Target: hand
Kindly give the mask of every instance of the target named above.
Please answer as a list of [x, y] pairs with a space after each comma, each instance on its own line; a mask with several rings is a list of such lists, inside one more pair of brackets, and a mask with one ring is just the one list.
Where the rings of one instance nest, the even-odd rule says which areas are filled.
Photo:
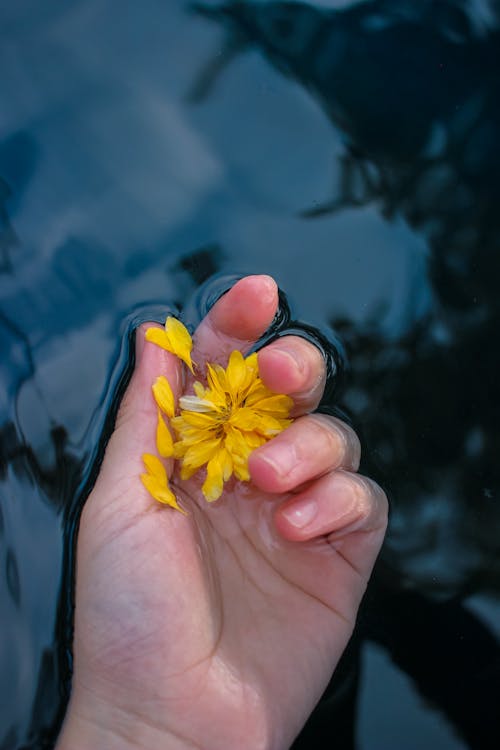
[[[311, 412], [318, 404], [324, 388], [325, 368], [320, 351], [303, 339], [291, 336], [274, 341], [259, 353], [259, 370], [268, 388], [293, 396], [295, 423], [250, 457], [251, 483], [229, 482], [219, 503], [208, 505], [201, 494], [199, 476], [183, 482], [174, 475], [170, 482], [188, 516], [154, 502], [140, 483], [143, 452], [155, 452], [156, 407], [150, 389], [158, 374], [166, 375], [177, 399], [184, 389], [185, 368], [173, 355], [144, 340], [143, 327], [137, 331], [137, 362], [96, 484], [83, 509], [78, 538], [72, 695], [57, 750], [85, 750], [92, 748], [177, 748], [281, 750], [289, 747], [321, 695], [351, 635], [358, 608], [386, 529], [387, 501], [379, 486], [357, 473], [360, 449], [355, 433], [339, 420]], [[267, 276], [244, 277], [215, 304], [194, 335], [193, 361], [224, 363], [233, 348], [246, 352], [271, 323], [277, 307], [277, 285]]]

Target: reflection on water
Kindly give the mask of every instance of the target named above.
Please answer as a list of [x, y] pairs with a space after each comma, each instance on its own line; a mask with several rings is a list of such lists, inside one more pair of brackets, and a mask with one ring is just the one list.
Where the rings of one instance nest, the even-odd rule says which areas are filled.
[[[0, 749], [49, 746], [67, 694], [65, 608], [71, 555], [70, 534], [82, 488], [88, 480], [130, 368], [129, 337], [137, 322], [183, 307], [187, 322], [194, 323], [234, 273], [271, 272], [289, 295], [294, 315], [319, 325], [329, 341], [341, 340], [351, 365], [340, 402], [332, 384], [324, 409], [345, 409], [364, 437], [365, 469], [387, 487], [393, 505], [388, 537], [349, 648], [322, 701], [294, 748], [337, 746], [378, 750], [374, 715], [384, 708], [363, 689], [375, 682], [359, 668], [367, 642], [382, 647], [427, 705], [411, 709], [399, 693], [389, 694], [391, 734], [383, 749], [407, 747], [408, 736], [444, 748], [497, 748], [500, 737], [495, 698], [500, 692], [500, 651], [497, 633], [471, 601], [488, 595], [493, 619], [500, 620], [499, 385], [496, 377], [500, 273], [500, 10], [498, 5], [457, 0], [375, 0], [363, 3], [306, 4], [289, 2], [167, 3], [152, 0], [119, 16], [110, 0], [49, 1], [42, 6], [32, 2], [0, 9], [0, 63], [10, 73], [0, 81], [0, 414], [0, 607], [3, 614], [0, 647]], [[441, 734], [421, 728], [435, 711], [444, 719]], [[361, 725], [356, 714], [360, 691], [367, 711]], [[332, 358], [332, 373], [343, 366], [341, 346]], [[376, 676], [379, 691], [392, 689], [385, 673]], [[294, 327], [284, 306], [280, 326]]]

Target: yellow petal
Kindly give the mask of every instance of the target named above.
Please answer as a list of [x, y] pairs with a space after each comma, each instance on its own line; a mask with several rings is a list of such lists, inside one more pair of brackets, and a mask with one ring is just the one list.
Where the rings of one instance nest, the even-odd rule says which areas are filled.
[[250, 408], [242, 407], [234, 412], [229, 421], [232, 426], [244, 431], [252, 431], [263, 427], [266, 418], [262, 415], [260, 415]]
[[213, 414], [186, 411], [182, 411], [181, 416], [184, 425], [189, 425], [201, 429], [206, 429], [215, 428], [214, 419]]
[[247, 392], [245, 399], [245, 406], [251, 406], [261, 400], [266, 398], [271, 395], [271, 391], [266, 387], [260, 379], [253, 382]]
[[262, 420], [259, 425], [254, 428], [257, 431], [263, 435], [268, 437], [272, 437], [278, 434], [283, 431], [284, 426], [283, 425], [284, 420], [279, 420], [274, 417], [270, 415], [262, 415]]
[[169, 457], [173, 455], [173, 441], [172, 436], [160, 412], [158, 412], [158, 419], [156, 435], [156, 442], [158, 453], [163, 457]]
[[184, 456], [183, 465], [200, 467], [216, 455], [221, 443], [220, 438], [204, 441], [189, 447]]
[[258, 375], [258, 356], [256, 352], [254, 352], [246, 357], [245, 360], [246, 365], [247, 369], [251, 369], [254, 373], [254, 374]]
[[243, 462], [240, 464], [234, 464], [234, 473], [237, 479], [241, 481], [250, 481], [250, 476], [248, 468], [248, 462]]
[[257, 432], [251, 431], [253, 432], [245, 432], [245, 439], [252, 451], [256, 448], [259, 447], [269, 441], [269, 438], [260, 434]]
[[168, 351], [172, 352], [170, 340], [165, 331], [166, 330], [156, 327], [151, 327], [146, 330], [145, 337], [146, 340], [155, 344]]
[[246, 379], [247, 372], [243, 355], [238, 351], [236, 350], [231, 353], [227, 367], [226, 372], [227, 383], [229, 388], [230, 393], [234, 395], [238, 393], [242, 387]]
[[207, 380], [210, 391], [210, 399], [218, 403], [226, 403], [226, 395], [229, 391], [227, 383], [226, 374], [223, 368], [217, 364], [207, 364]]
[[151, 454], [143, 454], [143, 460], [144, 464], [149, 474], [160, 482], [167, 484], [167, 475], [166, 470], [163, 464], [160, 459], [156, 456]]
[[193, 344], [191, 336], [188, 330], [180, 321], [170, 315], [166, 320], [165, 325], [165, 331], [170, 343], [172, 353], [173, 353], [186, 363], [192, 373], [193, 367], [191, 357], [191, 353]]
[[176, 497], [168, 485], [168, 482], [164, 485], [155, 478], [148, 474], [142, 474], [141, 479], [145, 487], [154, 499], [161, 503], [169, 506], [179, 511], [184, 514], [187, 514], [178, 504]]
[[174, 396], [170, 384], [165, 376], [158, 376], [152, 387], [154, 397], [159, 408], [170, 418], [174, 416], [175, 412], [175, 405]]
[[281, 395], [268, 393], [266, 397], [261, 399], [254, 403], [254, 408], [259, 411], [263, 411], [271, 413], [275, 417], [288, 417], [288, 416], [293, 405], [293, 399], [286, 395]]
[[169, 316], [166, 320], [164, 329], [153, 327], [147, 329], [145, 336], [146, 340], [154, 343], [178, 357], [187, 364], [191, 371], [193, 371], [193, 367], [191, 358], [192, 340], [187, 328], [179, 321], [176, 318]]
[[181, 480], [185, 481], [186, 480], [190, 478], [198, 471], [199, 467], [191, 467], [181, 466], [181, 470], [180, 474]]
[[221, 464], [220, 452], [207, 463], [207, 475], [202, 487], [202, 491], [207, 501], [212, 502], [220, 498], [223, 490], [224, 481], [223, 474], [223, 468]]
[[200, 382], [196, 381], [193, 384], [193, 388], [196, 396], [202, 400], [205, 396], [205, 390], [206, 390], [203, 385]]
[[234, 464], [241, 464], [246, 462], [252, 450], [252, 446], [247, 441], [241, 432], [237, 429], [232, 429], [227, 433], [225, 446], [231, 455]]
[[233, 471], [233, 464], [231, 456], [228, 450], [224, 448], [222, 448], [219, 453], [219, 457], [220, 463], [222, 470], [223, 478], [224, 482], [228, 481], [232, 475]]

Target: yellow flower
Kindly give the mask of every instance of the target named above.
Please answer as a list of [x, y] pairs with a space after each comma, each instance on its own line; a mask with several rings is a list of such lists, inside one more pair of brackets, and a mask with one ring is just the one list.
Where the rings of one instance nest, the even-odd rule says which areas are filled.
[[194, 394], [180, 397], [181, 414], [170, 421], [179, 439], [174, 445], [174, 457], [181, 461], [181, 479], [189, 478], [206, 463], [206, 478], [202, 488], [205, 498], [210, 502], [218, 499], [222, 493], [224, 483], [233, 475], [241, 481], [249, 481], [248, 459], [252, 451], [285, 429], [293, 421], [288, 418], [293, 402], [290, 397], [273, 393], [264, 384], [259, 375], [257, 354], [253, 354], [245, 359], [239, 351], [233, 351], [226, 369], [218, 365], [207, 365], [207, 388], [198, 382], [194, 383]]
[[155, 500], [161, 503], [168, 505], [178, 510], [183, 513], [186, 513], [178, 504], [175, 496], [169, 486], [167, 474], [165, 467], [159, 458], [151, 454], [143, 454], [143, 460], [147, 473], [141, 474], [141, 479], [145, 487]]
[[[290, 397], [273, 393], [264, 384], [259, 374], [257, 353], [246, 358], [238, 351], [232, 351], [226, 369], [216, 364], [207, 364], [207, 386], [195, 380], [193, 386], [194, 394], [182, 396], [179, 401], [181, 413], [175, 418], [175, 399], [168, 380], [163, 376], [158, 377], [151, 388], [158, 408], [156, 443], [158, 454], [165, 458], [172, 456], [181, 463], [181, 480], [188, 479], [202, 467], [206, 465], [206, 477], [201, 490], [208, 502], [213, 502], [221, 496], [224, 485], [233, 475], [241, 481], [249, 481], [248, 459], [252, 451], [279, 433], [291, 423], [289, 415], [293, 402]], [[149, 328], [146, 333], [146, 339], [175, 354], [193, 370], [191, 358], [192, 340], [186, 328], [174, 318], [168, 317], [164, 329]], [[182, 511], [169, 485], [166, 470], [159, 457], [146, 453], [143, 458], [148, 473], [140, 475], [144, 485], [156, 500]], [[177, 437], [175, 444], [164, 416], [168, 417]]]
[[164, 329], [153, 327], [147, 329], [145, 336], [146, 340], [156, 344], [175, 355], [185, 362], [193, 373], [193, 364], [191, 359], [192, 339], [188, 331], [184, 325], [174, 317], [169, 316], [166, 320]]

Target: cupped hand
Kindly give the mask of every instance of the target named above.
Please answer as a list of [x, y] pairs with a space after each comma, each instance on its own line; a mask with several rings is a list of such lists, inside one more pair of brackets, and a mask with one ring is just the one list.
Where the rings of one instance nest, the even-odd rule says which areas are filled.
[[[140, 481], [143, 452], [154, 453], [157, 409], [150, 389], [160, 373], [168, 379], [177, 398], [190, 387], [192, 377], [176, 357], [144, 339], [144, 327], [137, 331], [135, 371], [123, 401], [96, 485], [83, 508], [78, 537], [72, 695], [57, 750], [100, 748], [177, 748], [281, 750], [288, 748], [320, 697], [351, 635], [357, 611], [386, 528], [387, 502], [383, 491], [370, 480], [357, 474], [360, 450], [355, 433], [341, 421], [313, 412], [323, 394], [326, 367], [317, 348], [294, 335], [276, 340], [258, 353], [260, 373], [269, 389], [293, 396], [293, 424], [267, 444], [254, 451], [249, 462], [251, 482], [229, 481], [219, 502], [208, 504], [201, 493], [202, 476], [181, 482], [171, 461], [166, 461], [173, 488], [187, 516], [153, 501]], [[214, 305], [195, 333], [193, 359], [202, 371], [205, 361], [225, 363], [234, 348], [245, 353], [271, 324], [278, 303], [276, 283], [267, 276], [244, 277]]]

